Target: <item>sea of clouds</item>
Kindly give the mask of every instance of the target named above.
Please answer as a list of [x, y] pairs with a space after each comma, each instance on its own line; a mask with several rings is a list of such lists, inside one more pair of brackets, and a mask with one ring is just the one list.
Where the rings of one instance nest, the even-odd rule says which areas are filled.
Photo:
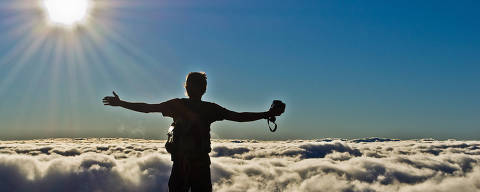
[[[314, 191], [417, 191], [421, 192], [436, 191], [460, 191], [464, 192], [480, 191], [480, 141], [457, 141], [453, 140], [439, 141], [430, 139], [416, 140], [398, 140], [374, 138], [350, 140], [332, 139], [276, 141], [212, 140], [211, 165], [212, 179], [214, 191], [299, 191], [303, 192]], [[120, 139], [92, 139], [54, 139], [11, 141], [0, 141], [0, 191], [119, 191], [166, 191], [172, 163], [162, 140]]]

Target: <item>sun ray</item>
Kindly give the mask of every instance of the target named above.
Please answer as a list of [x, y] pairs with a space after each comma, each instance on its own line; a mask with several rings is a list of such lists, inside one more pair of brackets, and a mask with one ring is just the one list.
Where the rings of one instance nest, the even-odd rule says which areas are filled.
[[[120, 83], [125, 83], [124, 87], [133, 87], [145, 90], [152, 89], [141, 82], [154, 81], [153, 74], [144, 65], [157, 64], [150, 55], [140, 52], [140, 48], [130, 36], [118, 31], [125, 29], [121, 20], [127, 17], [118, 15], [119, 9], [142, 5], [142, 3], [127, 1], [95, 0], [95, 5], [84, 18], [86, 25], [76, 25], [68, 28], [49, 25], [47, 21], [48, 15], [40, 6], [25, 0], [20, 0], [13, 3], [0, 3], [2, 6], [0, 10], [8, 10], [9, 14], [2, 20], [8, 28], [1, 29], [5, 35], [1, 38], [18, 39], [12, 47], [8, 49], [0, 60], [0, 68], [8, 71], [6, 76], [0, 77], [0, 96], [10, 91], [14, 82], [22, 78], [26, 85], [22, 89], [23, 95], [19, 97], [19, 106], [26, 108], [38, 101], [29, 98], [41, 88], [47, 98], [45, 113], [46, 124], [43, 125], [48, 134], [56, 131], [65, 125], [71, 127], [67, 131], [76, 131], [78, 122], [75, 118], [85, 106], [77, 102], [85, 97], [94, 98], [97, 94], [99, 87], [106, 86], [113, 88], [120, 87]], [[23, 72], [27, 69], [31, 70], [28, 77], [22, 77]], [[18, 126], [21, 127], [22, 122], [18, 121]], [[102, 82], [93, 82], [101, 79]], [[153, 89], [160, 89], [160, 87], [154, 87]], [[137, 78], [132, 78], [134, 73]], [[45, 81], [47, 85], [42, 85]]]
[[[11, 70], [9, 70], [8, 74], [0, 83], [0, 87], [4, 88], [0, 90], [0, 96], [3, 95], [10, 85], [15, 79], [20, 72], [24, 69], [24, 65], [27, 65], [27, 63], [36, 52], [45, 40], [45, 38], [44, 38], [46, 34], [42, 33], [40, 34], [35, 34], [35, 39], [33, 33], [30, 37], [32, 41], [30, 45], [25, 48], [25, 50], [19, 49], [20, 50], [16, 54], [12, 55], [12, 59], [17, 58], [21, 58], [17, 61], [15, 61], [15, 65], [13, 65]], [[7, 57], [6, 63], [13, 62], [12, 60], [8, 60], [8, 58]], [[20, 51], [24, 51], [21, 54]], [[36, 38], [36, 37], [40, 37], [41, 38]]]
[[48, 64], [49, 58], [53, 52], [53, 46], [51, 42], [47, 42], [43, 44], [41, 48], [46, 51], [42, 54], [38, 60], [39, 62], [39, 67], [38, 65], [39, 70], [36, 70], [32, 76], [31, 77], [31, 82], [26, 89], [24, 94], [19, 97], [20, 105], [19, 109], [27, 109], [34, 105], [34, 101], [35, 100], [29, 99], [27, 99], [33, 95], [37, 95], [34, 93], [38, 92], [38, 88], [41, 87], [41, 80], [48, 70]]
[[[123, 63], [126, 65], [121, 66], [123, 73], [127, 74], [134, 70], [142, 74], [141, 77], [147, 78], [143, 81], [153, 81], [154, 74], [150, 74], [149, 71], [143, 69], [143, 65], [148, 64], [159, 64], [153, 60], [151, 57], [143, 53], [138, 51], [138, 46], [131, 43], [132, 41], [127, 36], [120, 33], [121, 29], [118, 28], [121, 24], [115, 24], [114, 20], [110, 20], [110, 22], [101, 26], [102, 30], [98, 30], [103, 32], [108, 31], [108, 35], [102, 35], [109, 43], [114, 43], [118, 53], [122, 53], [122, 55], [128, 56], [124, 60], [132, 60], [135, 62], [131, 62]], [[165, 67], [165, 74], [168, 74], [170, 72], [168, 68], [169, 67]], [[162, 87], [156, 87], [153, 89], [159, 89]], [[129, 86], [140, 86], [133, 84]], [[141, 87], [144, 89], [149, 89], [146, 87]]]
[[113, 81], [106, 68], [105, 69], [106, 63], [105, 65], [106, 61], [105, 58], [101, 56], [101, 52], [99, 51], [93, 51], [101, 49], [99, 45], [95, 43], [99, 41], [94, 40], [98, 37], [93, 37], [96, 36], [95, 31], [89, 31], [86, 36], [86, 38], [83, 44], [87, 47], [85, 49], [87, 53], [93, 62], [101, 63], [105, 63], [104, 64], [96, 65], [97, 64], [90, 65], [93, 67], [93, 71], [100, 74], [99, 76], [103, 79], [104, 77], [107, 82], [106, 83], [111, 85]]
[[58, 85], [60, 77], [59, 78], [61, 63], [63, 61], [64, 39], [62, 38], [55, 38], [55, 44], [53, 52], [54, 52], [54, 56], [52, 61], [52, 65], [51, 69], [52, 69], [49, 86], [49, 93], [48, 98], [50, 98], [48, 106], [50, 106], [48, 113], [49, 114], [48, 121], [48, 125], [47, 130], [51, 132], [56, 130], [59, 113], [60, 106], [58, 105], [60, 97], [59, 97], [57, 88], [59, 87]]

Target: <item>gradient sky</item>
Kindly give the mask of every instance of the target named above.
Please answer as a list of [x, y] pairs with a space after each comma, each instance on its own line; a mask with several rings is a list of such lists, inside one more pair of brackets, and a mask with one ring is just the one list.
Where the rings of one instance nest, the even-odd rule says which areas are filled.
[[208, 76], [208, 88], [204, 100], [215, 102], [229, 109], [237, 111], [266, 111], [274, 98], [287, 102], [287, 112], [279, 119], [279, 131], [270, 134], [263, 120], [249, 123], [217, 122], [212, 126], [212, 135], [217, 138], [264, 139], [305, 139], [329, 137], [353, 138], [374, 136], [396, 138], [480, 139], [480, 14], [478, 1], [299, 1], [217, 0], [163, 1], [151, 0], [125, 1], [99, 0], [91, 15], [89, 24], [69, 30], [47, 25], [43, 11], [31, 0], [0, 0], [0, 115], [0, 139], [17, 139], [47, 137], [110, 137], [165, 138], [166, 130], [172, 120], [157, 114], [143, 114], [102, 105], [101, 99], [115, 90], [123, 100], [156, 103], [176, 97], [184, 97], [183, 82], [188, 71], [205, 71]]

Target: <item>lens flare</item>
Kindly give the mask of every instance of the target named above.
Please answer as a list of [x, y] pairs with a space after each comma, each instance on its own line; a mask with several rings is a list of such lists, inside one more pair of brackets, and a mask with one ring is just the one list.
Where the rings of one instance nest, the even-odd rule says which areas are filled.
[[43, 4], [44, 4], [49, 18], [51, 22], [62, 25], [69, 26], [83, 22], [87, 16], [90, 5], [89, 0], [44, 0]]

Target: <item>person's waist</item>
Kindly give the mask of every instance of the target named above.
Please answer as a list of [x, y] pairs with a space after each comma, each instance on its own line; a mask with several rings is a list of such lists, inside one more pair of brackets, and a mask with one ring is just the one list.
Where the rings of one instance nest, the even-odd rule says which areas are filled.
[[210, 158], [208, 153], [184, 153], [180, 152], [180, 153], [171, 154], [172, 160], [173, 161], [183, 161], [200, 162], [210, 162]]

